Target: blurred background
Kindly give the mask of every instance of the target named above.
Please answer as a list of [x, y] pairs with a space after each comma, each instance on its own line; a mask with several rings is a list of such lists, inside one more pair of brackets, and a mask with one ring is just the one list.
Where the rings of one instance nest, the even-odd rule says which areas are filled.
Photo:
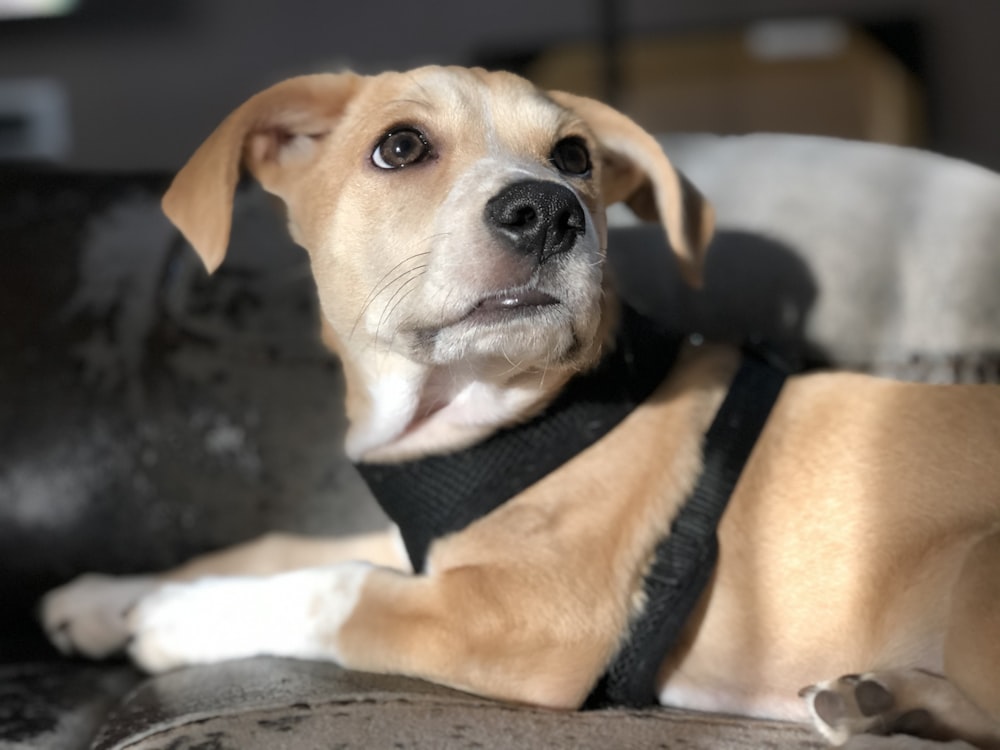
[[995, 0], [510, 0], [489, 3], [451, 0], [432, 2], [316, 2], [312, 0], [0, 0], [0, 159], [42, 160], [80, 169], [175, 170], [223, 116], [254, 92], [288, 75], [349, 67], [366, 73], [430, 62], [509, 68], [543, 84], [598, 96], [617, 104], [651, 130], [732, 133], [779, 131], [824, 134], [924, 147], [1000, 169], [1000, 103], [993, 90], [1000, 67], [1000, 3]]

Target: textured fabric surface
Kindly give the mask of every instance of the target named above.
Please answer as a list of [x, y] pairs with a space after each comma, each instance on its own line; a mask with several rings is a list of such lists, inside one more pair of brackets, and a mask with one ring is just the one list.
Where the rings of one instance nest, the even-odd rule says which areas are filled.
[[551, 748], [557, 750], [624, 748], [688, 748], [694, 750], [756, 750], [767, 747], [803, 750], [824, 747], [808, 729], [798, 725], [656, 709], [645, 711], [610, 710], [572, 713], [511, 706], [404, 678], [350, 673], [330, 665], [280, 660], [253, 659], [206, 668], [187, 669], [151, 680], [132, 694], [117, 710], [112, 723], [116, 730], [100, 735], [93, 750], [271, 750], [275, 748], [334, 748], [365, 750], [400, 748], [409, 750], [447, 748]]
[[18, 664], [0, 665], [0, 750], [86, 750], [106, 719], [109, 712], [141, 679], [140, 674], [129, 666], [84, 664], [64, 661], [60, 662], [30, 662]]

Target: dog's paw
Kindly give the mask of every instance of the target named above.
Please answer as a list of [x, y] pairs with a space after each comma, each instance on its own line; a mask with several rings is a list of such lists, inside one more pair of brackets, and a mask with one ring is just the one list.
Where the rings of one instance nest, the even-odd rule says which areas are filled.
[[864, 734], [889, 735], [889, 725], [895, 706], [896, 701], [890, 690], [872, 675], [861, 675], [853, 674], [808, 686], [800, 691], [800, 695], [805, 701], [816, 728], [833, 745], [844, 745], [852, 736]]
[[39, 605], [39, 618], [50, 641], [64, 654], [85, 656], [91, 658], [103, 658], [122, 652], [130, 636], [127, 615], [137, 602], [157, 588], [159, 584], [155, 578], [150, 576], [117, 577], [98, 574], [85, 574], [45, 595]]
[[850, 738], [862, 735], [906, 735], [937, 741], [964, 740], [978, 747], [999, 740], [994, 723], [949, 681], [942, 676], [918, 669], [908, 669], [845, 676], [803, 688], [799, 695], [804, 699], [817, 730], [834, 745], [844, 745]]
[[145, 670], [156, 673], [183, 666], [265, 655], [336, 660], [335, 632], [353, 609], [370, 565], [350, 562], [325, 569], [310, 569], [261, 578], [206, 578], [190, 583], [166, 585], [141, 601], [130, 614], [128, 625], [132, 636], [127, 652]]

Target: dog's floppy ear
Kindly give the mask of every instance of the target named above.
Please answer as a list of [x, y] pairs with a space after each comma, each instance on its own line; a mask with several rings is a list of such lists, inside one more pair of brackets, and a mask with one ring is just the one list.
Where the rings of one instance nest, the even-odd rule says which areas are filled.
[[549, 91], [549, 95], [560, 105], [571, 110], [584, 119], [601, 144], [602, 188], [606, 203], [625, 202], [639, 218], [662, 222], [670, 245], [678, 258], [683, 278], [694, 287], [701, 284], [704, 255], [714, 230], [714, 213], [710, 204], [686, 178], [673, 167], [655, 138], [624, 114], [596, 100], [559, 91]]
[[361, 77], [350, 73], [301, 76], [284, 81], [255, 95], [230, 114], [197, 150], [176, 176], [162, 201], [162, 209], [196, 250], [208, 271], [212, 272], [221, 264], [226, 252], [230, 235], [234, 192], [244, 165], [266, 189], [280, 195], [283, 182], [289, 173], [311, 161], [317, 141], [331, 131], [360, 84]]

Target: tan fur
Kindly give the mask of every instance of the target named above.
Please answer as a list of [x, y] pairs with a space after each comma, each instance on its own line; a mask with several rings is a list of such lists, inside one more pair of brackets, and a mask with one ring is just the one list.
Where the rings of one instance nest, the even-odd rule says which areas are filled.
[[[428, 68], [368, 79], [350, 75], [297, 78], [259, 94], [229, 117], [197, 152], [163, 199], [165, 209], [212, 271], [225, 255], [233, 191], [241, 163], [286, 203], [292, 234], [309, 252], [324, 314], [324, 337], [342, 357], [348, 382], [349, 451], [354, 459], [389, 461], [461, 447], [541, 409], [572, 374], [593, 364], [607, 344], [617, 305], [609, 280], [599, 272], [606, 244], [605, 204], [619, 200], [661, 220], [687, 279], [696, 284], [712, 224], [712, 210], [673, 168], [649, 135], [610, 107], [565, 93], [540, 93], [518, 77], [475, 70]], [[661, 696], [678, 706], [804, 719], [796, 694], [802, 685], [853, 672], [884, 671], [902, 702], [932, 701], [911, 667], [947, 674], [952, 705], [980, 717], [965, 737], [991, 738], [982, 711], [1000, 720], [1000, 443], [1000, 388], [932, 387], [887, 382], [859, 375], [824, 374], [793, 378], [786, 386], [720, 526], [720, 564], [697, 612], [661, 672]], [[735, 369], [736, 353], [707, 346], [689, 350], [655, 395], [604, 439], [487, 517], [432, 545], [425, 576], [380, 567], [368, 577], [348, 621], [327, 637], [328, 648], [349, 668], [414, 675], [500, 699], [566, 708], [578, 706], [614, 652], [632, 609], [652, 548], [700, 472], [700, 443]], [[594, 222], [582, 244], [586, 262], [567, 265], [554, 288], [566, 293], [564, 316], [541, 331], [513, 323], [499, 333], [461, 318], [483, 294], [525, 282], [524, 270], [480, 230], [484, 202], [497, 188], [526, 173], [570, 184]], [[239, 570], [260, 574], [365, 555], [384, 565], [403, 566], [385, 535], [356, 546], [306, 545], [282, 537], [209, 559], [175, 573], [179, 578]], [[435, 160], [386, 174], [368, 162], [381, 134], [400, 124], [419, 124], [437, 148]], [[556, 176], [547, 158], [554, 142], [567, 135], [584, 138], [595, 160], [593, 177]], [[419, 330], [434, 329], [436, 349], [421, 348]], [[583, 338], [575, 348], [567, 343], [567, 330]]]
[[377, 532], [333, 539], [311, 537], [275, 532], [224, 550], [199, 556], [161, 575], [167, 581], [191, 581], [206, 576], [247, 575], [264, 576], [303, 568], [327, 565], [347, 560], [362, 559], [387, 568], [404, 569], [408, 567], [402, 542], [389, 533]]

